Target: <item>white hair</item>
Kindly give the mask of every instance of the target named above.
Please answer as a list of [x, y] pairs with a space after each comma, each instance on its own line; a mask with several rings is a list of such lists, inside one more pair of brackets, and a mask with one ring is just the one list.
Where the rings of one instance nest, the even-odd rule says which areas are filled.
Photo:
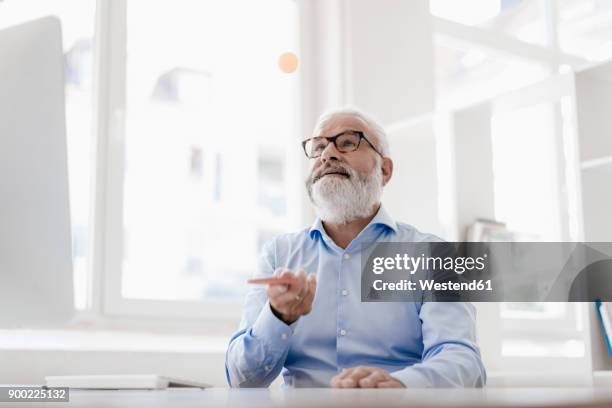
[[339, 116], [347, 116], [357, 118], [364, 122], [375, 135], [377, 140], [368, 139], [376, 146], [376, 148], [384, 157], [389, 157], [390, 153], [389, 145], [386, 133], [383, 127], [375, 120], [358, 109], [353, 107], [343, 107], [345, 108], [334, 109], [323, 113], [318, 119], [313, 134], [318, 135], [323, 127], [333, 119]]

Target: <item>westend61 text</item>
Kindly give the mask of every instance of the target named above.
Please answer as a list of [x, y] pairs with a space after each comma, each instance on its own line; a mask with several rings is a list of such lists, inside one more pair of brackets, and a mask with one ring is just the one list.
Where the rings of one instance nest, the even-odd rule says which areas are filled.
[[406, 280], [402, 280], [395, 282], [385, 282], [382, 280], [375, 280], [373, 283], [374, 290], [379, 291], [415, 291], [415, 290], [430, 291], [493, 291], [491, 280], [475, 280], [468, 282], [455, 282], [451, 281], [443, 282], [438, 282], [434, 280], [418, 280], [418, 287], [417, 282]]

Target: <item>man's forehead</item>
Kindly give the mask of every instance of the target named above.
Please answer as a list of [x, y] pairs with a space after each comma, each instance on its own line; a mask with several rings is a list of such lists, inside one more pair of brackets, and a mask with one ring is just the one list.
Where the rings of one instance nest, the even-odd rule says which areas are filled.
[[318, 133], [314, 136], [331, 136], [342, 132], [346, 130], [357, 130], [365, 132], [369, 130], [366, 123], [359, 118], [353, 116], [343, 115], [340, 115], [333, 117], [329, 120], [321, 127], [315, 132]]

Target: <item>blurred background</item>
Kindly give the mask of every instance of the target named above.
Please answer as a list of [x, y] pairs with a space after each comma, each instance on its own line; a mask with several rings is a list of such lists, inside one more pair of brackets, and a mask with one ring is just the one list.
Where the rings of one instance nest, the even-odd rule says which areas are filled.
[[[2, 330], [0, 383], [39, 382], [43, 375], [118, 372], [152, 372], [224, 385], [223, 353], [233, 331], [237, 328], [247, 279], [254, 271], [261, 245], [272, 236], [309, 226], [314, 216], [302, 185], [309, 165], [298, 142], [311, 132], [318, 115], [330, 108], [354, 104], [379, 119], [388, 132], [396, 171], [383, 202], [395, 218], [452, 241], [468, 239], [476, 227], [494, 232], [480, 239], [550, 241], [610, 240], [609, 191], [612, 157], [609, 119], [601, 106], [609, 107], [611, 94], [596, 81], [612, 77], [606, 61], [612, 58], [612, 1], [608, 0], [222, 0], [178, 0], [171, 2], [135, 0], [5, 0], [0, 2], [0, 29], [50, 14], [59, 17], [63, 26], [76, 317], [69, 327], [45, 330]], [[556, 383], [573, 384], [598, 369], [612, 370], [611, 361], [596, 361], [592, 351], [591, 318], [586, 305], [567, 303], [479, 304], [479, 336], [492, 384], [546, 383], [554, 371]], [[287, 51], [298, 56], [297, 70], [282, 71], [278, 58]]]

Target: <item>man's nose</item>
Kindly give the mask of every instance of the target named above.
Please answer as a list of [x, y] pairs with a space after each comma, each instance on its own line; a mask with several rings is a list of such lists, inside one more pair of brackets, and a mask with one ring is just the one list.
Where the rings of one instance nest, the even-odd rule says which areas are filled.
[[335, 145], [333, 142], [329, 142], [321, 154], [320, 159], [320, 160], [324, 163], [329, 160], [338, 160], [340, 154]]

